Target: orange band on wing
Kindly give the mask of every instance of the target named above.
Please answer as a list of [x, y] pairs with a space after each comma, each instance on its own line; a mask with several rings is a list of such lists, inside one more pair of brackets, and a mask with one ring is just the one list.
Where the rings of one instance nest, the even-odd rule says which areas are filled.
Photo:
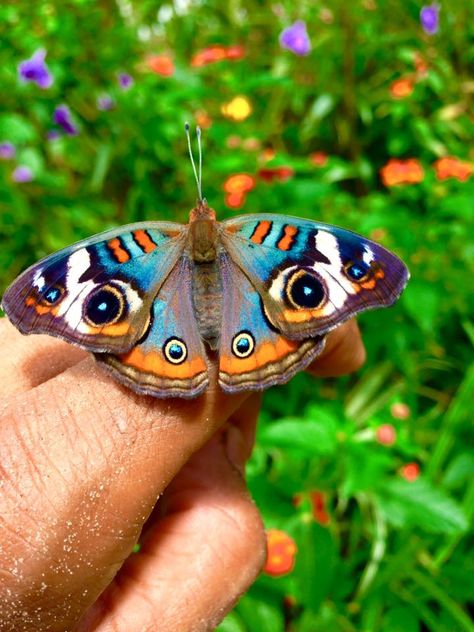
[[281, 250], [286, 251], [290, 250], [295, 240], [295, 237], [299, 230], [294, 226], [290, 225], [286, 225], [284, 228], [284, 233], [282, 237], [277, 244], [277, 247]]
[[107, 244], [113, 255], [116, 260], [120, 263], [124, 263], [130, 260], [130, 256], [126, 249], [122, 245], [120, 238], [112, 238]]
[[143, 230], [137, 230], [133, 232], [133, 236], [135, 241], [145, 253], [149, 253], [156, 249], [157, 245], [153, 241], [147, 232]]
[[272, 221], [264, 220], [259, 222], [256, 226], [252, 235], [250, 239], [253, 243], [262, 244], [265, 239], [271, 230], [272, 226]]
[[207, 370], [205, 363], [200, 357], [195, 358], [178, 365], [172, 364], [166, 361], [161, 354], [155, 351], [151, 351], [147, 353], [137, 348], [134, 348], [125, 354], [118, 356], [121, 362], [142, 372], [149, 373], [165, 378], [174, 379], [181, 379], [192, 378]]
[[263, 343], [257, 346], [253, 354], [247, 358], [240, 358], [233, 356], [221, 356], [220, 361], [220, 370], [231, 375], [246, 373], [255, 370], [268, 364], [277, 362], [282, 358], [294, 352], [300, 346], [301, 342], [288, 340], [280, 336], [275, 343]]

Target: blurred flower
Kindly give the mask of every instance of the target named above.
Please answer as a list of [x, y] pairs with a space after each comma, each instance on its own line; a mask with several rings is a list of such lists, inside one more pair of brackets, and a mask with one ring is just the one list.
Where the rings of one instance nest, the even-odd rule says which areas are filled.
[[251, 190], [255, 187], [255, 178], [248, 174], [243, 173], [239, 173], [228, 177], [223, 186], [225, 193], [238, 193], [247, 192]]
[[237, 96], [229, 102], [221, 106], [221, 111], [223, 115], [227, 118], [237, 121], [243, 121], [250, 115], [252, 111], [252, 107], [248, 99], [244, 96]]
[[50, 131], [49, 129], [46, 135], [48, 140], [51, 141], [58, 139], [61, 136], [59, 130], [55, 129], [51, 129]]
[[390, 86], [390, 92], [392, 97], [396, 99], [401, 99], [411, 95], [414, 89], [414, 84], [411, 78], [401, 78], [392, 82]]
[[301, 56], [307, 55], [311, 50], [311, 44], [308, 35], [305, 22], [300, 20], [296, 22], [289, 27], [283, 30], [279, 37], [280, 46], [285, 49], [289, 50], [295, 54]]
[[20, 80], [26, 82], [30, 81], [36, 83], [40, 88], [45, 89], [49, 88], [53, 82], [53, 78], [45, 62], [46, 52], [44, 49], [39, 49], [33, 54], [31, 58], [21, 62], [18, 66], [18, 71]]
[[276, 157], [276, 152], [273, 148], [269, 147], [266, 147], [263, 151], [261, 157], [262, 160], [266, 162], [271, 160]]
[[294, 568], [295, 558], [297, 551], [297, 547], [294, 541], [286, 532], [275, 529], [270, 529], [266, 531], [267, 543], [267, 558], [262, 572], [275, 577], [280, 576], [288, 573]]
[[310, 162], [315, 166], [319, 167], [323, 167], [327, 164], [328, 160], [328, 156], [326, 152], [320, 151], [315, 151], [317, 152], [312, 152], [309, 157]]
[[436, 3], [429, 5], [423, 6], [420, 12], [420, 22], [423, 29], [425, 33], [429, 35], [433, 35], [438, 32], [439, 24], [439, 14], [440, 6]]
[[14, 182], [21, 183], [26, 183], [31, 181], [34, 179], [34, 175], [32, 171], [28, 166], [22, 165], [18, 165], [12, 173], [11, 177]]
[[386, 229], [382, 228], [375, 228], [369, 234], [370, 238], [374, 240], [375, 241], [382, 241], [387, 237], [387, 233]]
[[377, 428], [375, 436], [376, 437], [376, 441], [382, 445], [386, 446], [390, 446], [394, 444], [396, 440], [396, 430], [393, 425], [389, 424], [383, 424]]
[[243, 192], [236, 192], [234, 193], [230, 193], [225, 196], [225, 203], [228, 207], [233, 208], [238, 208], [242, 207], [246, 199], [246, 194]]
[[251, 137], [246, 139], [243, 141], [243, 148], [248, 151], [257, 151], [261, 148], [261, 143], [259, 139], [255, 137]]
[[61, 104], [55, 108], [53, 115], [53, 122], [60, 126], [64, 130], [67, 135], [78, 135], [78, 130], [72, 121], [71, 114], [69, 107], [65, 104]]
[[226, 51], [226, 58], [230, 60], [237, 60], [242, 59], [245, 55], [245, 49], [243, 46], [239, 45], [233, 45], [235, 46], [228, 47]]
[[97, 108], [101, 111], [110, 111], [115, 105], [113, 98], [109, 95], [105, 94], [100, 96], [97, 99]]
[[14, 158], [16, 153], [16, 149], [15, 147], [11, 142], [7, 141], [4, 141], [0, 143], [0, 159], [3, 160], [9, 160]]
[[323, 23], [328, 24], [332, 24], [334, 21], [334, 16], [333, 12], [329, 9], [325, 7], [324, 7], [320, 10], [319, 17]]
[[424, 172], [420, 162], [416, 159], [412, 158], [412, 159], [401, 160], [397, 159], [390, 159], [386, 165], [380, 169], [380, 174], [383, 184], [388, 187], [404, 184], [413, 184], [421, 182], [424, 177]]
[[202, 129], [206, 129], [210, 128], [212, 124], [212, 120], [211, 118], [206, 111], [202, 110], [198, 110], [195, 114], [195, 120], [197, 125]]
[[131, 75], [125, 72], [120, 72], [117, 76], [117, 80], [120, 88], [125, 91], [126, 90], [127, 90], [133, 85], [134, 81]]
[[263, 168], [259, 169], [258, 174], [261, 179], [267, 182], [279, 181], [282, 182], [289, 180], [294, 174], [294, 170], [290, 167], [284, 166], [279, 167], [271, 167]]
[[406, 464], [401, 468], [399, 472], [402, 477], [407, 481], [412, 482], [418, 479], [420, 474], [420, 466], [415, 462], [411, 462]]
[[234, 149], [240, 146], [242, 141], [241, 137], [237, 135], [232, 135], [227, 138], [226, 144], [228, 148]]
[[164, 54], [160, 55], [155, 55], [149, 56], [146, 60], [146, 64], [149, 69], [156, 74], [160, 75], [165, 77], [172, 76], [174, 72], [174, 64], [172, 59], [169, 55]]
[[326, 496], [323, 492], [315, 490], [315, 491], [310, 492], [309, 496], [311, 501], [313, 518], [315, 519], [315, 521], [322, 525], [327, 525], [330, 521], [330, 516], [326, 509]]
[[392, 417], [396, 419], [403, 420], [408, 419], [411, 413], [410, 409], [406, 403], [400, 402], [396, 402], [391, 405], [390, 410]]
[[433, 166], [435, 170], [437, 179], [441, 181], [450, 178], [454, 178], [462, 182], [467, 181], [473, 172], [473, 164], [466, 161], [462, 161], [455, 157], [444, 157], [436, 161]]
[[213, 45], [196, 53], [191, 60], [191, 66], [195, 67], [199, 67], [227, 59], [234, 61], [241, 59], [245, 56], [245, 50], [243, 46], [237, 45], [226, 47], [222, 45]]
[[428, 70], [428, 64], [422, 54], [417, 50], [414, 55], [413, 61], [418, 77], [425, 76]]

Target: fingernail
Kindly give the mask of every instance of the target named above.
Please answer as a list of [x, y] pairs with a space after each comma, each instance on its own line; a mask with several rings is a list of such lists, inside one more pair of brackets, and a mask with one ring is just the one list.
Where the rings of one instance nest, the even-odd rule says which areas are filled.
[[248, 449], [243, 434], [237, 426], [229, 425], [226, 434], [226, 449], [227, 457], [231, 462], [239, 471], [243, 476], [245, 468], [245, 464], [248, 458]]

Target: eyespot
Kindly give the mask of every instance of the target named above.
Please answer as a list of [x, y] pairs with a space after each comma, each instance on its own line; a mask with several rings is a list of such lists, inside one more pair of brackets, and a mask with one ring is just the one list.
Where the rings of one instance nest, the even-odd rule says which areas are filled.
[[239, 358], [245, 358], [252, 354], [254, 350], [255, 346], [255, 341], [252, 335], [249, 331], [245, 330], [235, 335], [232, 341], [232, 353]]
[[111, 285], [105, 285], [98, 290], [92, 293], [85, 304], [84, 311], [85, 318], [88, 324], [97, 327], [114, 324], [121, 318], [125, 311], [126, 303], [123, 293], [119, 288]]
[[345, 271], [350, 280], [358, 282], [362, 282], [369, 276], [369, 272], [371, 268], [370, 264], [368, 264], [362, 260], [354, 262], [349, 262], [345, 267]]
[[163, 353], [167, 361], [173, 364], [180, 364], [186, 360], [187, 354], [187, 348], [185, 344], [181, 339], [177, 338], [169, 338], [163, 346]]
[[300, 269], [289, 277], [286, 287], [286, 295], [291, 305], [296, 308], [301, 309], [314, 309], [320, 306], [324, 300], [326, 295], [324, 286], [320, 279], [314, 275], [309, 273], [305, 270]]
[[42, 304], [49, 306], [56, 305], [63, 296], [65, 292], [65, 288], [59, 284], [55, 284], [55, 285], [43, 288], [39, 293], [41, 298], [40, 299]]

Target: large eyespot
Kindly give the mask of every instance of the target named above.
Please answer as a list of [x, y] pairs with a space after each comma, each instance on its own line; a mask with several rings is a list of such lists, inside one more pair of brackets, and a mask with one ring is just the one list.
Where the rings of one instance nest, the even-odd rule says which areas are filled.
[[163, 346], [163, 352], [166, 360], [173, 364], [180, 364], [186, 360], [187, 354], [187, 348], [184, 342], [178, 338], [169, 338]]
[[300, 269], [289, 277], [286, 287], [286, 295], [291, 305], [296, 308], [301, 309], [314, 309], [320, 306], [324, 300], [326, 295], [324, 286], [320, 279], [314, 275], [309, 273], [305, 270]]
[[65, 288], [58, 284], [56, 284], [51, 286], [42, 288], [40, 292], [40, 299], [42, 304], [49, 306], [56, 305], [63, 296], [65, 292]]
[[115, 286], [109, 285], [105, 285], [98, 290], [92, 293], [85, 303], [84, 314], [87, 324], [97, 327], [114, 324], [121, 318], [125, 311], [126, 303], [124, 296], [121, 290]]
[[255, 345], [255, 341], [251, 333], [247, 330], [243, 330], [234, 336], [232, 343], [232, 352], [239, 358], [245, 358], [249, 356], [254, 351]]
[[368, 278], [371, 266], [362, 260], [354, 262], [349, 262], [345, 267], [345, 271], [350, 280], [357, 282], [363, 282]]

